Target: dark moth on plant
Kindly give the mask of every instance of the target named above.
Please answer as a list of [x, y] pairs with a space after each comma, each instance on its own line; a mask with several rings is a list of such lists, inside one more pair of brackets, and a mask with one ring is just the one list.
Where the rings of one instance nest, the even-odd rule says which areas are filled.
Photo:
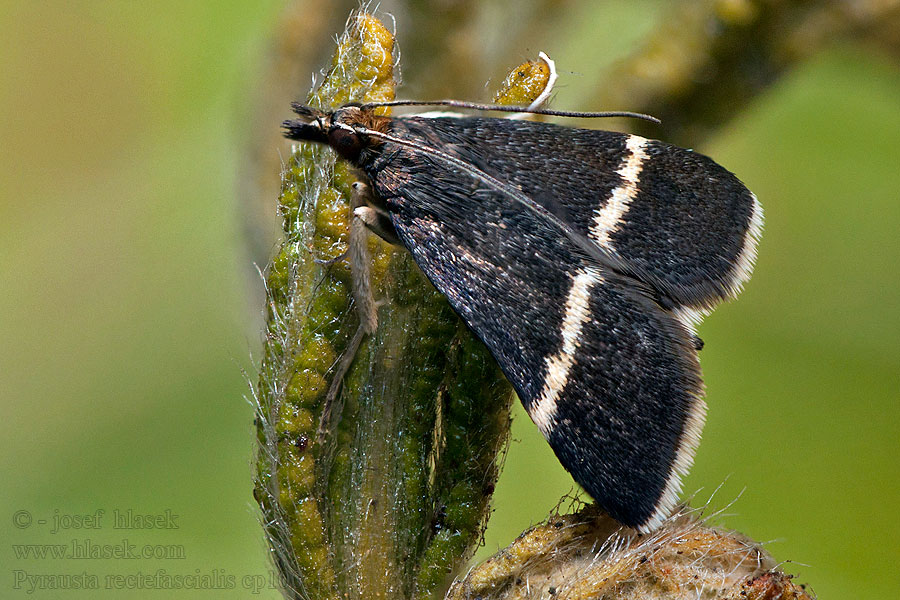
[[375, 114], [376, 105], [347, 105], [329, 114], [300, 104], [293, 106], [300, 118], [284, 122], [287, 138], [324, 143], [360, 170], [365, 182], [359, 187], [353, 215], [379, 235], [408, 249], [418, 266], [494, 356], [528, 412], [564, 466], [605, 511], [624, 524], [647, 532], [658, 527], [674, 508], [700, 436], [705, 412], [694, 325], [719, 302], [735, 296], [750, 276], [762, 225], [762, 210], [754, 195], [731, 173], [704, 155], [636, 135], [506, 119], [474, 117], [388, 117]]

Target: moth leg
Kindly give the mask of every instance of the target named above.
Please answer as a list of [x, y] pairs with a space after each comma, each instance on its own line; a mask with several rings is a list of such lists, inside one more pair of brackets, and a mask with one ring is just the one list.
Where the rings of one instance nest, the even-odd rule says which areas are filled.
[[377, 305], [372, 292], [369, 266], [371, 262], [367, 244], [367, 224], [358, 216], [357, 211], [362, 208], [367, 208], [367, 201], [371, 196], [370, 187], [361, 182], [353, 182], [350, 205], [354, 215], [350, 223], [348, 249], [339, 259], [349, 258], [351, 277], [351, 291], [360, 321], [359, 325], [338, 363], [326, 396], [317, 434], [320, 442], [328, 430], [344, 377], [349, 369], [366, 334], [373, 334], [377, 329]]
[[[338, 401], [338, 394], [341, 388], [344, 377], [349, 369], [365, 335], [364, 327], [361, 323], [338, 362], [333, 378], [325, 398], [317, 432], [317, 439], [320, 444], [324, 442], [325, 436], [330, 429], [334, 407], [339, 405]], [[338, 407], [338, 413], [340, 413], [340, 407]]]
[[366, 200], [371, 194], [371, 188], [360, 181], [352, 184], [353, 191], [350, 204], [354, 214], [350, 224], [348, 251], [350, 266], [352, 286], [352, 294], [355, 301], [360, 318], [360, 327], [368, 334], [374, 333], [377, 328], [377, 316], [376, 305], [371, 288], [370, 273], [369, 268], [371, 261], [367, 244], [367, 224], [357, 213], [362, 209], [366, 208]]
[[381, 214], [375, 209], [368, 206], [363, 206], [354, 210], [354, 216], [362, 222], [365, 227], [392, 245], [401, 245], [393, 230], [392, 225], [387, 217]]
[[378, 202], [371, 189], [367, 184], [358, 181], [353, 183], [354, 194], [351, 199], [351, 207], [355, 217], [371, 231], [392, 245], [401, 245], [388, 214], [384, 209], [379, 207]]
[[324, 259], [314, 258], [314, 263], [321, 266], [326, 268], [344, 260], [348, 257], [348, 252], [346, 251], [332, 258], [328, 259]]

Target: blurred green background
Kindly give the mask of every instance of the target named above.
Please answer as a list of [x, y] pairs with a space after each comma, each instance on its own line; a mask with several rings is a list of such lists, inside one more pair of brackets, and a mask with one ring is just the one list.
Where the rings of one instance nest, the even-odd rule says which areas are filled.
[[[270, 586], [266, 549], [250, 492], [253, 437], [246, 379], [260, 346], [261, 285], [251, 266], [271, 245], [250, 216], [269, 211], [261, 221], [274, 230], [274, 196], [247, 208], [245, 150], [252, 137], [275, 136], [288, 106], [258, 115], [266, 52], [284, 1], [258, 2], [7, 2], [0, 4], [0, 433], [2, 444], [0, 597], [69, 598], [280, 597]], [[895, 598], [900, 584], [900, 286], [900, 60], [861, 44], [836, 39], [765, 91], [700, 149], [739, 175], [764, 203], [767, 221], [754, 278], [737, 302], [720, 308], [701, 328], [709, 416], [702, 443], [685, 490], [696, 493], [692, 505], [727, 510], [722, 522], [755, 538], [823, 598]], [[555, 58], [562, 73], [555, 108], [590, 108], [583, 82], [631, 50], [663, 14], [664, 2], [563, 2], [569, 13], [516, 52], [522, 61], [543, 50]], [[519, 408], [482, 555], [508, 543], [529, 524], [541, 520], [574, 484]], [[166, 529], [115, 528], [115, 512], [162, 516]], [[52, 552], [97, 552], [101, 544], [150, 557], [95, 559], [55, 558]], [[346, 11], [338, 6], [325, 24], [315, 62], [327, 55]], [[276, 166], [290, 146], [273, 141], [267, 156]], [[85, 576], [97, 575], [101, 591], [72, 589]], [[185, 588], [214, 584], [214, 589], [170, 589], [178, 575]], [[415, 96], [412, 79], [399, 95]], [[403, 19], [398, 14], [398, 36], [403, 50]], [[78, 575], [69, 581], [45, 576]], [[498, 65], [498, 75], [516, 63]]]

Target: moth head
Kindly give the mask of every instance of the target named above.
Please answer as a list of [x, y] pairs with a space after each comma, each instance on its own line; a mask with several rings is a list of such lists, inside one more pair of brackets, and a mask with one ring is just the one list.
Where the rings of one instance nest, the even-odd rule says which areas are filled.
[[373, 133], [386, 133], [390, 118], [376, 115], [373, 108], [356, 104], [348, 104], [338, 109], [331, 114], [330, 126], [327, 133], [328, 143], [341, 157], [358, 165], [366, 161], [367, 150], [381, 146], [382, 140], [372, 136]]
[[360, 164], [361, 153], [366, 149], [378, 143], [366, 133], [373, 130], [382, 131], [386, 128], [388, 118], [375, 115], [373, 110], [356, 104], [348, 104], [329, 114], [314, 108], [297, 103], [293, 103], [291, 108], [299, 115], [299, 119], [285, 121], [282, 125], [285, 130], [285, 137], [301, 141], [309, 141], [326, 144], [336, 151], [341, 157], [355, 164]]
[[357, 163], [363, 149], [368, 143], [365, 133], [369, 119], [369, 111], [364, 112], [358, 105], [347, 105], [338, 109], [330, 115], [330, 122], [327, 132], [327, 144], [343, 158], [353, 163]]

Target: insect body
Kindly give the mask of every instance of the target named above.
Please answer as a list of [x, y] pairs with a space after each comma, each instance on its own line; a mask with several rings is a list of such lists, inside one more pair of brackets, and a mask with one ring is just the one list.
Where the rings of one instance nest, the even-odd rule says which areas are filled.
[[378, 117], [371, 106], [346, 106], [330, 114], [295, 104], [300, 119], [284, 122], [287, 138], [325, 143], [364, 173], [373, 191], [372, 206], [355, 211], [373, 230], [406, 246], [421, 269], [492, 353], [530, 415], [567, 470], [606, 511], [622, 523], [647, 531], [659, 526], [677, 503], [682, 477], [690, 467], [704, 421], [705, 407], [693, 325], [717, 303], [736, 294], [750, 275], [763, 215], [755, 198], [734, 175], [703, 155], [635, 135], [493, 118]]

